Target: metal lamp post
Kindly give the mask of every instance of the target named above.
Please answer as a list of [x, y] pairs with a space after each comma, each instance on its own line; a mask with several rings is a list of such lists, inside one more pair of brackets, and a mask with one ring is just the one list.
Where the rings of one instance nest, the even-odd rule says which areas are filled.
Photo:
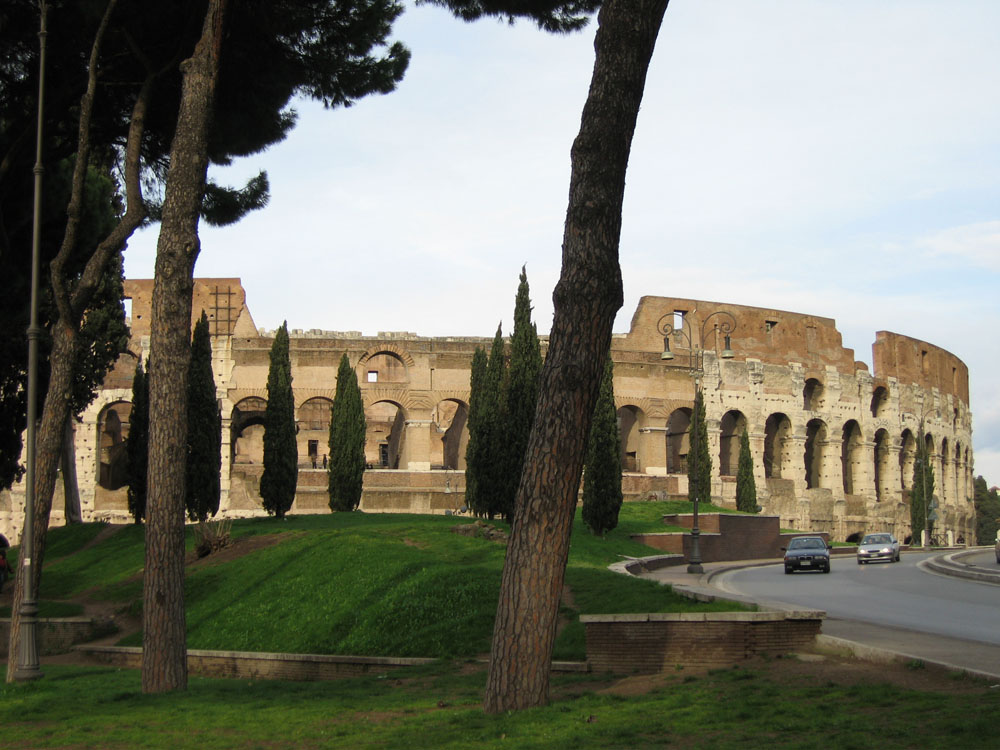
[[47, 2], [40, 3], [40, 29], [39, 83], [36, 146], [36, 162], [34, 166], [34, 198], [29, 325], [27, 331], [28, 351], [25, 501], [25, 516], [19, 558], [23, 591], [22, 602], [19, 611], [20, 618], [17, 666], [13, 678], [22, 682], [42, 677], [39, 667], [36, 635], [37, 607], [33, 576], [35, 475], [36, 455], [35, 446], [38, 367], [38, 342], [41, 332], [38, 322], [38, 294], [40, 251], [41, 192], [44, 169], [42, 163], [42, 133], [47, 27]]
[[[661, 317], [657, 324], [657, 331], [663, 336], [664, 348], [660, 360], [669, 361], [675, 358], [670, 348], [670, 337], [675, 337], [678, 342], [686, 341], [689, 351], [687, 369], [694, 379], [696, 398], [700, 388], [701, 378], [704, 372], [704, 341], [710, 325], [715, 337], [715, 347], [718, 348], [718, 338], [721, 333], [724, 337], [724, 346], [719, 356], [724, 359], [731, 359], [734, 355], [731, 346], [731, 333], [736, 327], [736, 318], [727, 311], [720, 310], [707, 315], [702, 322], [698, 344], [694, 342], [691, 325], [686, 314], [680, 317], [681, 327], [676, 327], [673, 322], [675, 315], [669, 313]], [[700, 549], [699, 506], [700, 499], [696, 494], [693, 500], [693, 520], [691, 532], [691, 551], [687, 573], [700, 574], [704, 572]], [[694, 433], [697, 425], [691, 425], [689, 429]]]

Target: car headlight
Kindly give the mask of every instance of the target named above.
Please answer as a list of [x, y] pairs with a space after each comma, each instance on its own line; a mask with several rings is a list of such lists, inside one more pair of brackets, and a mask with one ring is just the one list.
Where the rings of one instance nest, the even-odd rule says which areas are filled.
[[888, 553], [891, 551], [889, 547], [883, 547], [880, 551], [880, 553]]

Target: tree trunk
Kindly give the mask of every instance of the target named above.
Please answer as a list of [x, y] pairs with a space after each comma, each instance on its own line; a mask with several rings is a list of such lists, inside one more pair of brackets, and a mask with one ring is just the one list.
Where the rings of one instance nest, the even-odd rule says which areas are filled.
[[143, 613], [144, 617], [142, 687], [144, 694], [187, 688], [184, 582], [185, 458], [187, 425], [186, 406], [194, 265], [199, 251], [198, 224], [208, 165], [208, 137], [217, 76], [226, 0], [210, 0], [201, 36], [192, 57], [182, 63], [183, 81], [177, 126], [172, 143], [160, 234], [158, 239], [152, 307], [150, 358], [149, 447], [146, 546]]
[[608, 350], [614, 317], [623, 302], [618, 252], [626, 168], [649, 63], [668, 0], [609, 0], [601, 8], [595, 44], [596, 56], [591, 86], [572, 154], [572, 173], [563, 247], [562, 273], [554, 293], [554, 316], [548, 353], [544, 364], [538, 405], [519, 488], [503, 574], [494, 632], [484, 709], [493, 714], [547, 703], [552, 648], [587, 437]]
[[64, 512], [66, 525], [82, 523], [82, 516], [77, 478], [75, 458], [75, 443], [74, 436], [73, 415], [69, 415], [66, 420], [63, 434], [62, 453], [61, 460], [64, 495]]
[[[44, 556], [46, 537], [66, 421], [69, 417], [70, 399], [73, 378], [72, 365], [76, 358], [77, 330], [59, 320], [52, 330], [51, 373], [41, 421], [36, 437], [33, 540], [32, 588], [37, 602]], [[13, 681], [19, 655], [21, 627], [20, 609], [23, 602], [23, 578], [25, 566], [18, 560], [12, 604], [6, 679], [8, 683]]]

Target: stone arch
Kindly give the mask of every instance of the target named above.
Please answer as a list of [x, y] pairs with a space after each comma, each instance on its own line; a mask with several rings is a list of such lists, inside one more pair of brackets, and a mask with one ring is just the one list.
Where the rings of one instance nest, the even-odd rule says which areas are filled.
[[681, 407], [672, 412], [667, 422], [666, 436], [667, 474], [687, 474], [687, 459], [690, 448], [690, 438], [689, 431], [692, 413], [692, 409], [688, 407]]
[[98, 460], [97, 473], [99, 487], [110, 490], [116, 490], [126, 485], [128, 481], [127, 472], [127, 444], [132, 406], [131, 402], [121, 400], [110, 403], [101, 410], [98, 419]]
[[739, 410], [732, 410], [725, 413], [720, 422], [720, 434], [719, 467], [721, 476], [736, 476], [738, 467], [739, 450], [741, 435], [747, 428], [747, 419]]
[[877, 418], [882, 416], [888, 404], [888, 390], [883, 386], [877, 386], [873, 392], [870, 407], [872, 417]]
[[941, 450], [939, 463], [940, 469], [937, 492], [942, 503], [953, 501], [952, 494], [952, 484], [953, 480], [952, 471], [952, 467], [949, 461], [951, 450], [948, 438], [944, 437], [941, 444]]
[[325, 468], [327, 454], [329, 447], [329, 431], [331, 419], [332, 399], [321, 396], [314, 396], [304, 401], [297, 409], [297, 433], [298, 455], [305, 458], [307, 468]]
[[641, 430], [646, 426], [646, 414], [637, 406], [628, 404], [620, 407], [617, 411], [617, 417], [622, 455], [622, 468], [624, 472], [642, 472], [645, 468], [645, 457], [642, 448]]
[[267, 400], [259, 396], [249, 396], [242, 399], [235, 404], [231, 413], [231, 425], [230, 429], [231, 441], [230, 447], [231, 465], [244, 464], [254, 464], [259, 465], [263, 463], [263, 444], [264, 420], [267, 404]]
[[440, 438], [440, 442], [432, 446], [431, 463], [432, 468], [441, 468], [451, 470], [465, 470], [465, 456], [469, 435], [467, 427], [468, 413], [468, 404], [459, 399], [450, 398], [439, 401], [432, 411], [431, 419]]
[[873, 457], [875, 488], [876, 502], [880, 502], [887, 497], [890, 490], [888, 485], [889, 459], [889, 435], [886, 429], [878, 429], [875, 434]]
[[824, 401], [824, 387], [821, 381], [816, 378], [810, 378], [805, 381], [803, 392], [803, 409], [807, 411], [815, 411], [821, 409]]
[[363, 355], [356, 366], [359, 383], [364, 384], [384, 383], [399, 384], [405, 384], [409, 382], [409, 369], [415, 367], [415, 362], [410, 354], [394, 344], [386, 344], [370, 350]]
[[860, 427], [856, 420], [848, 420], [844, 425], [842, 432], [841, 453], [841, 464], [844, 494], [851, 495], [859, 494], [864, 458], [862, 448], [862, 435]]
[[906, 490], [912, 490], [914, 467], [916, 452], [916, 440], [911, 430], [905, 429], [901, 435], [899, 460], [901, 483], [901, 489]]
[[828, 432], [826, 423], [819, 419], [813, 419], [807, 424], [804, 457], [805, 476], [807, 489], [823, 488], [826, 471], [826, 459]]
[[405, 429], [406, 413], [402, 405], [396, 401], [386, 400], [378, 400], [365, 408], [366, 428], [366, 462], [371, 468], [398, 469], [405, 439]]
[[767, 419], [765, 425], [764, 460], [765, 478], [791, 478], [794, 470], [789, 462], [790, 454], [788, 439], [792, 433], [792, 427], [790, 419], [784, 413], [773, 413]]

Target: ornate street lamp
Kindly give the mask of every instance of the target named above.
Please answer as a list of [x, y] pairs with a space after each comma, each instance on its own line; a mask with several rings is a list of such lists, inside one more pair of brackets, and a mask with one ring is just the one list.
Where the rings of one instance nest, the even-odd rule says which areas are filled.
[[19, 611], [20, 618], [17, 663], [13, 678], [19, 681], [26, 681], [43, 677], [39, 667], [36, 634], [37, 610], [33, 580], [35, 475], [36, 455], [35, 446], [38, 367], [38, 343], [41, 331], [38, 321], [38, 294], [40, 254], [40, 231], [42, 176], [44, 172], [42, 161], [42, 134], [47, 28], [47, 2], [40, 2], [40, 20], [39, 37], [40, 43], [38, 104], [36, 144], [36, 162], [34, 166], [34, 196], [29, 325], [27, 330], [28, 350], [25, 503], [25, 514], [19, 557], [23, 590], [22, 601]]
[[[724, 339], [724, 346], [718, 357], [725, 359], [732, 359], [734, 354], [731, 348], [731, 333], [736, 327], [736, 318], [729, 311], [720, 310], [707, 315], [702, 322], [699, 341], [695, 344], [689, 319], [686, 314], [679, 315], [680, 327], [674, 326], [675, 314], [668, 313], [660, 318], [657, 324], [657, 331], [663, 336], [664, 348], [660, 360], [671, 361], [676, 357], [670, 348], [670, 338], [674, 337], [677, 342], [682, 343], [686, 341], [689, 353], [687, 370], [694, 378], [696, 400], [701, 387], [700, 383], [704, 370], [705, 339], [711, 323], [711, 330], [714, 335], [714, 345], [717, 350], [720, 333]], [[700, 498], [696, 494], [693, 498], [693, 520], [691, 532], [691, 551], [687, 572], [699, 574], [704, 573], [700, 550], [700, 535], [698, 510]], [[692, 423], [689, 428], [693, 437], [698, 427], [697, 423]], [[692, 449], [695, 442], [692, 438]]]

